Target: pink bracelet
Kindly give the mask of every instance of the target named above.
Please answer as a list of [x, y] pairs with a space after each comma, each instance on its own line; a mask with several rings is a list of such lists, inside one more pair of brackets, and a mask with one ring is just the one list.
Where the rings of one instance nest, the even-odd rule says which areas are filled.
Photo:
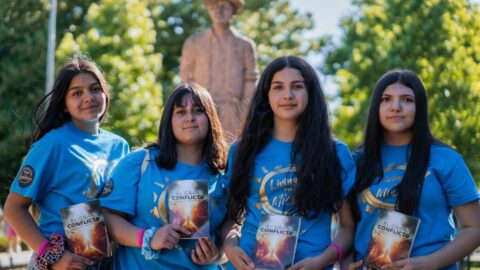
[[343, 252], [341, 248], [337, 243], [333, 242], [329, 244], [328, 247], [332, 247], [336, 250], [337, 254], [337, 260], [340, 261], [343, 257]]
[[44, 243], [43, 241], [38, 250], [38, 251], [37, 255], [40, 256], [45, 252], [45, 249], [50, 242], [51, 241], [47, 239], [46, 241], [45, 239]]
[[143, 244], [143, 237], [144, 233], [146, 230], [147, 229], [143, 228], [139, 230], [137, 234], [137, 242], [140, 248], [142, 248]]

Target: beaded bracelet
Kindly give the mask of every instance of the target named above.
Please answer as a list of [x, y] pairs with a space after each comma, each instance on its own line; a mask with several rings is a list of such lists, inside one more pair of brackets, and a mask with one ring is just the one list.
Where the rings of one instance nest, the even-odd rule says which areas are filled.
[[151, 240], [153, 237], [157, 229], [156, 227], [152, 227], [144, 231], [143, 236], [143, 242], [141, 250], [141, 254], [143, 255], [146, 260], [158, 259], [160, 256], [160, 251], [152, 250], [150, 244]]
[[64, 252], [64, 239], [62, 235], [58, 233], [52, 233], [46, 245], [43, 249], [43, 252], [38, 254], [36, 260], [36, 265], [37, 269], [42, 270], [48, 270], [49, 266], [59, 261], [62, 256]]
[[335, 249], [337, 253], [337, 259], [338, 261], [342, 260], [343, 256], [343, 252], [341, 248], [337, 243], [333, 242], [331, 243], [327, 246], [328, 247], [326, 248], [331, 247]]

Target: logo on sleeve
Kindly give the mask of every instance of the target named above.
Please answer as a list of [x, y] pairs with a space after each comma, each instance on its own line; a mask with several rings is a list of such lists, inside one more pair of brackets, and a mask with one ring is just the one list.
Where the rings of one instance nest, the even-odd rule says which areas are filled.
[[100, 195], [100, 197], [106, 197], [110, 195], [114, 188], [114, 183], [111, 178], [106, 182], [106, 183]]
[[29, 186], [33, 181], [35, 173], [33, 168], [31, 166], [27, 165], [21, 171], [18, 177], [18, 182], [20, 187], [25, 188]]

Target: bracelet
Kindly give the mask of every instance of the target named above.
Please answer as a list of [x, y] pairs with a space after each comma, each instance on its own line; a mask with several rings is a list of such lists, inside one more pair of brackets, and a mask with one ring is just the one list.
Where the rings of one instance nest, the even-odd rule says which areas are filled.
[[152, 227], [150, 228], [145, 230], [143, 234], [143, 241], [141, 249], [141, 253], [144, 257], [146, 261], [147, 260], [158, 259], [160, 256], [160, 251], [152, 250], [150, 244], [151, 240], [153, 237], [157, 229], [156, 227]]
[[38, 254], [37, 257], [42, 255], [45, 251], [45, 249], [49, 243], [50, 242], [48, 239], [43, 242], [42, 243], [39, 248], [37, 254]]
[[65, 247], [64, 239], [61, 234], [55, 232], [51, 234], [47, 244], [45, 246], [42, 254], [38, 253], [36, 260], [36, 269], [43, 270], [48, 270], [49, 266], [57, 262], [63, 255]]
[[137, 236], [137, 242], [139, 247], [142, 248], [143, 244], [143, 240], [144, 232], [147, 230], [144, 228], [142, 228], [138, 231]]
[[335, 249], [337, 253], [337, 259], [338, 261], [342, 260], [343, 256], [343, 252], [341, 248], [337, 243], [333, 242], [331, 243], [327, 246], [328, 247], [326, 248], [331, 247]]

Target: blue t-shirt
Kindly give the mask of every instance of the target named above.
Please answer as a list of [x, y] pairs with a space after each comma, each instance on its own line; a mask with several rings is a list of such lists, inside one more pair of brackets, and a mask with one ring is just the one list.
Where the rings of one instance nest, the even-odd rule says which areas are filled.
[[[249, 257], [253, 258], [257, 231], [261, 214], [282, 215], [297, 208], [291, 201], [296, 185], [296, 168], [292, 166], [291, 157], [293, 142], [284, 142], [273, 138], [255, 158], [253, 179], [251, 180], [250, 195], [247, 199], [246, 210], [246, 215], [239, 244]], [[331, 241], [331, 229], [332, 213], [323, 212], [317, 217], [312, 219], [302, 218], [294, 262], [321, 254]], [[349, 150], [344, 143], [336, 142], [337, 154], [343, 169], [342, 176], [342, 192], [344, 196], [348, 193], [354, 183], [355, 175], [355, 166]], [[230, 150], [226, 182], [230, 180], [234, 158], [235, 145]], [[233, 265], [228, 264], [228, 269], [234, 269]]]
[[[209, 208], [210, 238], [215, 244], [215, 232], [223, 220], [226, 212], [226, 205], [225, 188], [219, 180], [220, 175], [214, 174], [204, 162], [197, 166], [192, 166], [178, 162], [173, 170], [160, 169], [156, 164], [154, 159], [158, 153], [158, 149], [150, 149], [150, 154], [147, 158], [148, 165], [142, 174], [141, 167], [147, 152], [144, 148], [127, 155], [118, 165], [112, 173], [109, 183], [110, 191], [101, 194], [101, 206], [127, 214], [127, 220], [132, 224], [141, 228], [160, 227], [168, 222], [168, 202], [167, 189], [170, 182], [185, 180], [208, 180], [209, 188]], [[147, 261], [141, 253], [141, 249], [137, 247], [119, 246], [116, 253], [114, 269], [219, 269], [223, 268], [218, 265], [211, 265], [201, 266], [194, 263], [191, 259], [191, 253], [197, 240], [181, 240], [175, 249], [161, 249], [160, 259]]]
[[[421, 222], [414, 242], [411, 254], [412, 257], [431, 254], [448, 244], [455, 236], [455, 228], [452, 215], [452, 207], [462, 205], [476, 200], [480, 197], [471, 174], [461, 156], [450, 147], [438, 145], [432, 145], [429, 163], [420, 198], [418, 210], [414, 215], [420, 218]], [[378, 208], [394, 209], [396, 198], [394, 187], [398, 185], [403, 178], [408, 159], [410, 145], [394, 146], [382, 144], [381, 149], [382, 163], [384, 171], [384, 176], [381, 181], [375, 180], [373, 185], [358, 195], [358, 202], [361, 218], [357, 226], [354, 244], [357, 260], [365, 257], [368, 247], [373, 227], [377, 219]], [[457, 269], [457, 265], [453, 264], [443, 269]]]
[[43, 235], [48, 238], [52, 232], [64, 233], [60, 210], [71, 205], [87, 201], [98, 197], [108, 179], [108, 175], [119, 160], [129, 152], [128, 143], [122, 138], [114, 134], [101, 129], [97, 135], [85, 133], [70, 121], [49, 132], [43, 137], [32, 145], [11, 187], [10, 191], [31, 199], [39, 209], [40, 214], [38, 226]]

